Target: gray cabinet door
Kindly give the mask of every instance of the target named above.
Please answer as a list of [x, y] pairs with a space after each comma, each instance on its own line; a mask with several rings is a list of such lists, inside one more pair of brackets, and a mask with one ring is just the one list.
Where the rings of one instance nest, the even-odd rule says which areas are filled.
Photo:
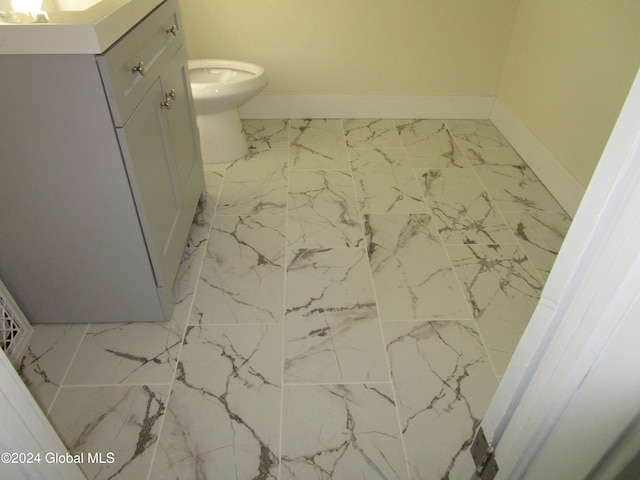
[[195, 117], [184, 48], [182, 47], [166, 62], [166, 67], [161, 74], [161, 80], [165, 94], [172, 94], [176, 98], [171, 98], [171, 109], [166, 111], [176, 165], [177, 174], [185, 203], [190, 211], [195, 206], [204, 189], [202, 171], [202, 164], [199, 149], [200, 142]]
[[142, 228], [145, 233], [146, 242], [157, 285], [171, 289], [184, 247], [184, 216], [181, 189], [177, 182], [171, 141], [166, 122], [166, 108], [160, 105], [164, 100], [164, 94], [159, 77], [155, 82], [123, 128], [119, 128], [118, 132], [123, 154]]

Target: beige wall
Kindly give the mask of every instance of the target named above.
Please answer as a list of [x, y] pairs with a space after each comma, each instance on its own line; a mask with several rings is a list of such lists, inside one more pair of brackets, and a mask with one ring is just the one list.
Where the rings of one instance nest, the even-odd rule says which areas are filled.
[[231, 58], [262, 64], [269, 72], [270, 82], [262, 95], [494, 96], [498, 98], [552, 154], [583, 187], [587, 185], [613, 126], [640, 62], [640, 0], [180, 0], [190, 58]]
[[189, 58], [230, 58], [258, 63], [266, 68], [271, 81], [263, 94], [272, 95], [495, 96], [519, 0], [180, 0]]
[[515, 23], [509, 50], [497, 96], [559, 161], [580, 184], [586, 187], [604, 148], [640, 64], [640, 0], [522, 0]]

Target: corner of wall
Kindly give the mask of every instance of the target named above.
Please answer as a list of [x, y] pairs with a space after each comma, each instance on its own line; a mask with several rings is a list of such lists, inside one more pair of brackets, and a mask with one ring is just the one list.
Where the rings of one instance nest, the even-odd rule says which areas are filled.
[[585, 191], [584, 187], [571, 175], [551, 152], [531, 133], [514, 113], [500, 100], [496, 98], [489, 118], [511, 144], [556, 199], [572, 218], [575, 214]]
[[454, 119], [490, 119], [527, 163], [570, 216], [574, 216], [585, 190], [544, 145], [529, 131], [515, 114], [511, 112], [503, 102], [493, 97], [474, 97], [462, 96], [458, 97], [372, 96], [295, 96], [259, 95], [248, 103], [240, 108], [240, 117], [246, 119], [310, 118], [423, 118]]

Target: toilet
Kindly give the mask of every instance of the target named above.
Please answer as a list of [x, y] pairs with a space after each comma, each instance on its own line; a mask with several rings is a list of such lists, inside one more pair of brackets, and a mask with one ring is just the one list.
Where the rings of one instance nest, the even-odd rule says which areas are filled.
[[256, 96], [268, 84], [268, 77], [263, 67], [246, 62], [214, 59], [188, 60], [190, 80], [200, 135], [203, 163], [222, 163], [235, 160], [247, 155], [248, 149], [239, 115], [238, 108]]

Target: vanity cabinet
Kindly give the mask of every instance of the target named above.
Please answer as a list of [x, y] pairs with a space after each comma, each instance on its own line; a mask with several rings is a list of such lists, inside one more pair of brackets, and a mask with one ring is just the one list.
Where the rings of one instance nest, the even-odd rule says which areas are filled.
[[109, 49], [98, 55], [0, 55], [0, 89], [11, 94], [1, 102], [0, 164], [0, 276], [31, 322], [48, 323], [161, 321], [170, 319], [174, 304], [172, 289], [198, 202], [204, 197], [204, 178], [181, 28], [175, 0], [162, 3]]

